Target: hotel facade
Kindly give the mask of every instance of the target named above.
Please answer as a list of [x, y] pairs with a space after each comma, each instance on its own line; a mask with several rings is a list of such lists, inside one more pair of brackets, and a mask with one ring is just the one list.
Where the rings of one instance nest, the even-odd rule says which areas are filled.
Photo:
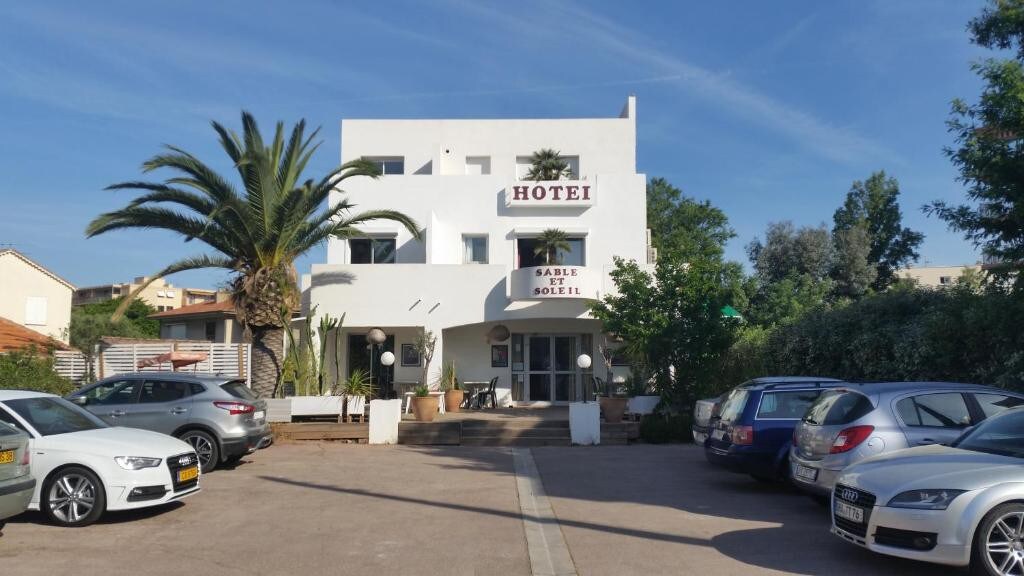
[[[424, 230], [419, 240], [397, 223], [379, 220], [361, 227], [364, 237], [330, 241], [325, 264], [314, 264], [307, 282], [308, 307], [318, 314], [345, 315], [341, 356], [338, 364], [345, 376], [359, 367], [406, 386], [423, 378], [413, 343], [424, 329], [438, 338], [428, 380], [436, 378], [444, 363], [454, 362], [459, 380], [482, 382], [496, 378], [499, 405], [547, 405], [579, 400], [589, 389], [590, 375], [607, 376], [600, 350], [608, 344], [600, 322], [590, 316], [587, 305], [615, 288], [610, 276], [616, 256], [647, 264], [651, 252], [646, 228], [645, 175], [636, 172], [636, 99], [630, 96], [619, 117], [575, 119], [342, 120], [341, 128], [341, 161], [366, 158], [381, 167], [381, 178], [350, 178], [330, 201], [348, 197], [357, 210], [397, 209], [414, 218]], [[573, 173], [560, 181], [537, 182], [526, 179], [532, 153], [542, 149], [558, 150]], [[570, 249], [561, 251], [551, 266], [536, 252], [538, 235], [551, 228], [566, 232]], [[365, 334], [378, 327], [388, 336], [382, 347], [368, 347]], [[391, 370], [380, 366], [379, 355], [386, 349], [397, 357]], [[580, 353], [593, 357], [593, 366], [585, 370], [576, 363]]]

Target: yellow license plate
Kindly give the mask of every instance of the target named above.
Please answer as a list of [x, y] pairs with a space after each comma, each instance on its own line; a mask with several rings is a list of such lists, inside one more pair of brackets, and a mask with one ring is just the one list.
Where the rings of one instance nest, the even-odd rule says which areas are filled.
[[4, 451], [0, 451], [0, 464], [4, 464], [13, 463], [15, 460], [15, 450], [6, 450]]
[[199, 473], [198, 467], [192, 467], [180, 470], [177, 473], [177, 480], [180, 484], [180, 482], [186, 482], [194, 479], [198, 477]]

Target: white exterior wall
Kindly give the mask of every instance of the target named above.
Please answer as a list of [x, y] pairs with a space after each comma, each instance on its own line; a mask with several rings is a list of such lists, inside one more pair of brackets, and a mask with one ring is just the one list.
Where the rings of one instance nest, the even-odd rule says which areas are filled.
[[[346, 120], [342, 122], [342, 162], [364, 157], [404, 157], [404, 174], [345, 180], [344, 194], [358, 210], [397, 209], [414, 218], [426, 232], [421, 243], [396, 223], [378, 220], [362, 228], [367, 234], [396, 237], [396, 264], [349, 264], [348, 242], [331, 240], [326, 263], [312, 266], [309, 305], [335, 316], [346, 313], [345, 326], [355, 332], [377, 326], [396, 336], [396, 355], [400, 349], [402, 328], [432, 330], [440, 339], [431, 372], [436, 374], [445, 360], [457, 359], [460, 380], [487, 380], [492, 372], [486, 332], [493, 324], [523, 321], [524, 331], [540, 332], [538, 320], [571, 320], [565, 331], [581, 333], [581, 321], [588, 319], [587, 304], [614, 288], [609, 276], [615, 256], [646, 263], [646, 176], [636, 173], [636, 130], [634, 97], [630, 97], [621, 117], [593, 119], [514, 120]], [[524, 285], [523, 271], [514, 272], [516, 236], [535, 235], [548, 228], [558, 228], [574, 236], [585, 236], [585, 270], [580, 270], [581, 297], [538, 300], [513, 297], [515, 286]], [[565, 156], [578, 157], [578, 184], [589, 185], [593, 203], [588, 206], [508, 206], [505, 191], [510, 186], [535, 183], [517, 181], [516, 159], [543, 148], [553, 148]], [[488, 264], [463, 264], [463, 235], [488, 235]], [[489, 157], [490, 174], [467, 174], [466, 157]], [[396, 366], [396, 379], [411, 379], [413, 371]], [[487, 323], [465, 333], [448, 329]], [[591, 320], [585, 331], [599, 334], [599, 326]], [[508, 386], [509, 369], [500, 369], [504, 386]], [[342, 199], [342, 192], [334, 193], [331, 202]]]
[[[34, 266], [12, 251], [0, 253], [0, 316], [62, 342], [67, 343], [67, 334], [70, 322], [73, 287]], [[27, 316], [31, 299], [34, 310], [43, 312], [41, 318], [33, 319]]]

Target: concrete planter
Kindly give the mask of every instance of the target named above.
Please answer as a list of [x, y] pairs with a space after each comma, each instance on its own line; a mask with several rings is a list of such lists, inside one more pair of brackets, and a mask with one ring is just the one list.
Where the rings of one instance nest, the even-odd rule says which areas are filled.
[[576, 402], [569, 405], [570, 427], [571, 442], [575, 445], [595, 445], [600, 444], [601, 435], [600, 420], [600, 406], [595, 402], [584, 403]]
[[598, 400], [606, 422], [611, 423], [618, 423], [622, 421], [626, 411], [628, 399], [623, 397], [600, 397]]
[[423, 422], [432, 422], [438, 411], [438, 406], [439, 396], [434, 395], [423, 397], [412, 397], [412, 409], [417, 420]]
[[391, 400], [383, 400], [377, 399], [370, 402], [369, 436], [368, 440], [369, 444], [398, 444], [398, 429], [402, 413], [402, 401], [397, 399]]
[[267, 407], [267, 422], [291, 422], [291, 398], [286, 398], [280, 399], [270, 398], [265, 400]]
[[460, 389], [461, 390], [448, 390], [444, 392], [445, 412], [458, 413], [460, 410], [460, 406], [464, 399], [464, 391]]
[[652, 414], [654, 410], [661, 400], [661, 396], [648, 396], [637, 396], [628, 399], [628, 413], [643, 415]]
[[342, 406], [342, 396], [295, 396], [291, 398], [291, 416], [337, 416], [341, 414]]

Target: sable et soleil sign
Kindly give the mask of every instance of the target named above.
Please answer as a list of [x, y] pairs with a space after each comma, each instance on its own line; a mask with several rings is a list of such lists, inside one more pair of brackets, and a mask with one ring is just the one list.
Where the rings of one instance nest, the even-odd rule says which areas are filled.
[[595, 192], [593, 184], [587, 181], [546, 181], [538, 182], [522, 181], [505, 187], [506, 206], [521, 207], [588, 207], [594, 204]]
[[595, 291], [590, 272], [587, 268], [580, 266], [539, 266], [514, 270], [513, 277], [512, 299], [522, 299], [595, 298]]

